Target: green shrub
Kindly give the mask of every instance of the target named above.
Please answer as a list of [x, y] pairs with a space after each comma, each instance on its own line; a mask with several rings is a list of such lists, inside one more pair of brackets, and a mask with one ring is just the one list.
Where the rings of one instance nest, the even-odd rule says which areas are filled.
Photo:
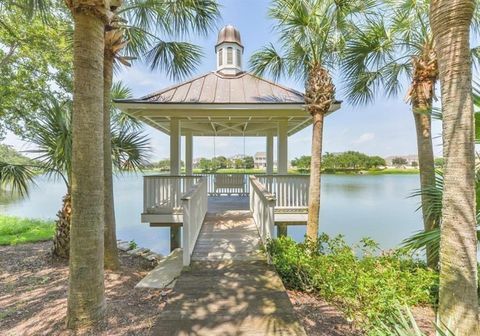
[[379, 254], [378, 244], [369, 239], [363, 239], [359, 245], [351, 247], [346, 244], [342, 236], [331, 238], [326, 235], [322, 235], [317, 242], [297, 243], [290, 238], [286, 237], [270, 241], [267, 248], [272, 258], [273, 263], [283, 280], [286, 287], [303, 291], [312, 292], [337, 305], [348, 318], [356, 322], [367, 330], [378, 324], [378, 320], [388, 319], [396, 313], [398, 305], [411, 306], [421, 304], [431, 304], [435, 302], [438, 284], [438, 277], [437, 273], [429, 269], [422, 263], [413, 259], [403, 252], [395, 251]]

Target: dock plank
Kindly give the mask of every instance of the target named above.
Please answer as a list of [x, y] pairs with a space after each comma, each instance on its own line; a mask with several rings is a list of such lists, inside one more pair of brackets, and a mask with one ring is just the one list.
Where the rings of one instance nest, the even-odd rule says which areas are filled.
[[261, 241], [253, 219], [248, 211], [226, 211], [208, 212], [192, 255], [192, 265], [185, 269], [177, 280], [172, 293], [169, 297], [166, 306], [158, 318], [152, 330], [152, 335], [167, 336], [213, 336], [240, 335], [265, 336], [269, 335], [306, 336], [305, 332], [295, 315], [284, 286], [281, 280], [272, 266], [267, 264], [265, 255], [261, 250]]

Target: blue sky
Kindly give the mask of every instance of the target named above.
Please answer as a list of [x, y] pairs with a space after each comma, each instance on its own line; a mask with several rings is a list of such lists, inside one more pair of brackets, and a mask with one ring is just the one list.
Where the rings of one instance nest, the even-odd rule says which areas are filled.
[[[341, 109], [328, 117], [325, 123], [324, 138], [324, 152], [339, 152], [347, 150], [357, 150], [368, 154], [384, 156], [416, 153], [416, 139], [413, 118], [408, 105], [401, 96], [391, 99], [381, 97], [368, 106], [353, 106], [344, 101]], [[272, 31], [273, 22], [267, 18], [268, 0], [221, 0], [222, 7], [221, 12], [222, 17], [218, 23], [218, 29], [227, 24], [232, 24], [240, 30], [245, 49], [244, 64], [247, 64], [249, 57], [254, 51], [271, 42], [275, 44], [275, 35]], [[174, 82], [158, 71], [152, 71], [142, 64], [138, 63], [129, 68], [116, 73], [116, 79], [121, 80], [132, 89], [135, 98], [158, 90]], [[205, 37], [196, 37], [191, 40], [203, 47], [205, 56], [193, 76], [215, 70], [215, 58], [214, 47], [217, 36], [217, 30]], [[289, 158], [309, 154], [311, 135], [310, 127], [289, 138]], [[152, 160], [169, 157], [169, 138], [158, 131], [148, 128], [147, 132], [151, 139], [152, 153]], [[238, 153], [243, 154], [243, 138], [216, 138], [216, 155], [231, 156]], [[213, 156], [213, 139], [209, 137], [197, 137], [194, 141], [194, 157]], [[258, 151], [264, 151], [266, 140], [259, 138], [245, 138], [245, 154], [252, 155]], [[9, 133], [5, 142], [19, 149], [25, 149], [26, 145]], [[281, 84], [303, 91], [303, 83], [282, 79]], [[343, 100], [340, 79], [334, 78], [337, 88], [337, 99]], [[436, 155], [441, 155], [440, 139], [434, 139]], [[434, 136], [438, 136], [441, 130], [438, 122], [434, 127]]]

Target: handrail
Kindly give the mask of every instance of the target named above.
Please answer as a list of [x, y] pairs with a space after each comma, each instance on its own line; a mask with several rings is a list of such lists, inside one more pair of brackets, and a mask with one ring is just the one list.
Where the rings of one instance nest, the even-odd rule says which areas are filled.
[[190, 265], [191, 256], [208, 208], [208, 203], [207, 182], [205, 177], [202, 177], [197, 184], [196, 184], [182, 196], [183, 220], [183, 265], [186, 266]]
[[258, 230], [263, 243], [266, 244], [268, 240], [273, 237], [275, 220], [275, 214], [274, 209], [276, 201], [276, 197], [268, 191], [264, 185], [260, 183], [256, 176], [249, 176], [250, 192], [250, 210]]
[[276, 204], [276, 208], [277, 212], [282, 211], [300, 210], [303, 211], [308, 209], [309, 175], [264, 175], [258, 176], [258, 180], [265, 186], [267, 190], [275, 195], [277, 199]]
[[190, 190], [190, 188], [202, 178], [201, 176], [184, 176], [180, 175], [176, 176], [164, 175], [146, 175], [144, 178], [144, 213], [158, 214], [169, 213], [177, 213], [181, 211], [181, 199], [184, 194]]

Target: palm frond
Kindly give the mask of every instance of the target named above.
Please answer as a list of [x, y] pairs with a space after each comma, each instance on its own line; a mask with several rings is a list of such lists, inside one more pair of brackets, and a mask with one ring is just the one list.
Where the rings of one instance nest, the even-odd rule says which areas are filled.
[[0, 162], [0, 189], [9, 189], [13, 192], [18, 192], [22, 196], [27, 196], [29, 192], [30, 187], [35, 184], [34, 180], [35, 172], [30, 166], [26, 165], [11, 164], [4, 162]]
[[156, 40], [154, 47], [146, 54], [147, 61], [150, 63], [151, 69], [157, 69], [166, 73], [170, 77], [174, 79], [182, 79], [194, 72], [200, 63], [200, 60], [203, 56], [201, 48], [193, 44], [185, 42], [179, 42]]
[[29, 140], [36, 145], [36, 149], [28, 152], [36, 154], [35, 160], [40, 162], [47, 173], [56, 174], [59, 172], [65, 172], [68, 174], [71, 170], [72, 144], [71, 113], [71, 102], [59, 102], [52, 98], [47, 104], [40, 118], [31, 122], [30, 126], [35, 130]]
[[115, 167], [119, 170], [141, 170], [143, 166], [147, 163], [150, 152], [149, 139], [142, 131], [133, 130], [126, 128], [117, 127], [112, 130], [112, 160]]
[[133, 25], [137, 27], [151, 32], [159, 36], [184, 36], [191, 33], [199, 33], [206, 34], [213, 29], [220, 16], [218, 1], [212, 0], [171, 0], [167, 1], [145, 0], [131, 0], [126, 2], [119, 14], [126, 18]]
[[272, 44], [271, 44], [258, 51], [253, 54], [250, 59], [250, 67], [253, 73], [259, 76], [263, 76], [268, 73], [269, 73], [274, 80], [277, 80], [282, 77], [285, 73], [286, 69], [285, 60]]
[[[135, 130], [140, 130], [144, 127], [140, 120], [132, 116], [117, 108], [112, 103], [111, 118], [111, 129], [117, 127]], [[111, 91], [112, 100], [123, 99], [127, 99], [133, 96], [131, 89], [122, 82], [118, 81], [113, 83]]]

